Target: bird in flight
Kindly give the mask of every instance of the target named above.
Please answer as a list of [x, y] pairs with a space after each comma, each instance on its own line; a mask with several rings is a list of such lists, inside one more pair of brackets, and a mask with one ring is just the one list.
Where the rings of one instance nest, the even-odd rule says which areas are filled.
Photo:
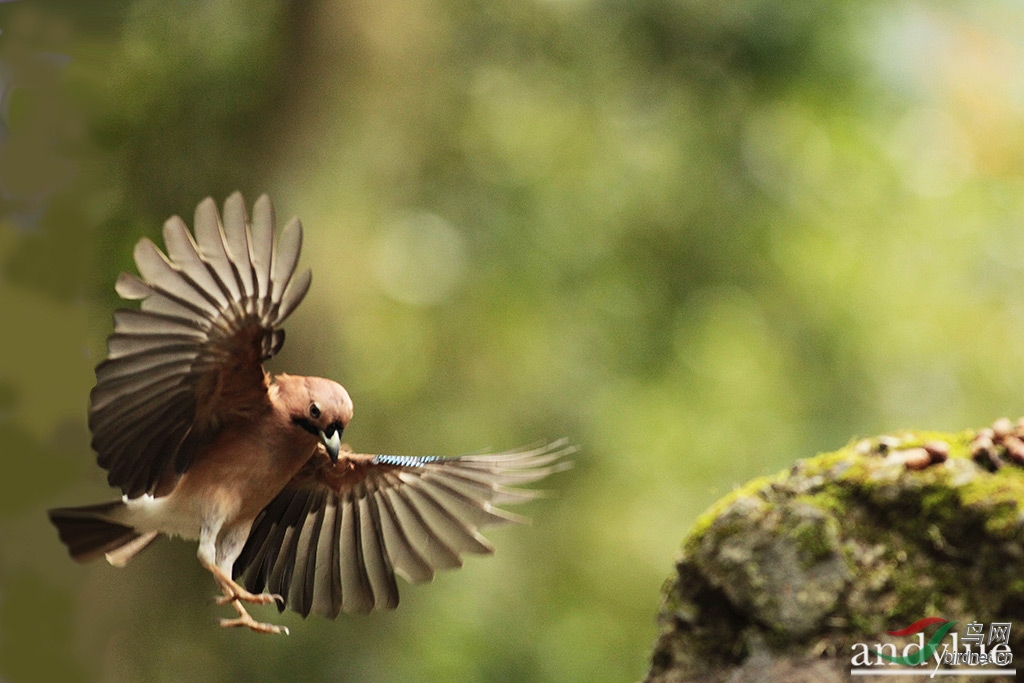
[[310, 270], [295, 274], [303, 237], [300, 221], [292, 218], [274, 244], [275, 216], [269, 197], [260, 196], [249, 219], [242, 196], [236, 192], [225, 201], [222, 219], [210, 197], [195, 209], [194, 238], [179, 216], [163, 224], [166, 254], [145, 237], [136, 244], [134, 258], [141, 277], [122, 272], [115, 287], [121, 298], [142, 301], [139, 309], [117, 309], [106, 360], [97, 366], [89, 413], [92, 444], [110, 485], [123, 491], [120, 501], [48, 511], [72, 557], [81, 563], [102, 557], [121, 567], [161, 534], [198, 540], [198, 560], [213, 574], [222, 594], [216, 602], [233, 607], [238, 616], [220, 621], [223, 627], [247, 627], [259, 633], [287, 633], [287, 628], [254, 620], [243, 603], [275, 604], [307, 616], [396, 608], [399, 599], [396, 574], [415, 584], [431, 580], [436, 570], [460, 567], [462, 553], [490, 554], [494, 549], [478, 531], [479, 527], [524, 519], [495, 505], [525, 502], [540, 492], [518, 487], [570, 466], [566, 458], [574, 449], [563, 441], [503, 453], [449, 457], [426, 457], [356, 454], [340, 441], [353, 413], [352, 399], [342, 385], [324, 378], [268, 373], [261, 364], [279, 351], [285, 339], [281, 324], [303, 299], [311, 282]]

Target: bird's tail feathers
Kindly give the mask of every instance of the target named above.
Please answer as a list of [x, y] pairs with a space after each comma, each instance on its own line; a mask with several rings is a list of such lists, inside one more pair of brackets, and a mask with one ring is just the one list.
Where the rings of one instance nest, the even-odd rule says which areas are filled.
[[158, 532], [140, 533], [131, 527], [117, 521], [119, 512], [125, 507], [121, 500], [108, 503], [80, 507], [52, 509], [48, 512], [51, 522], [56, 526], [60, 539], [68, 548], [72, 558], [79, 562], [88, 562], [103, 556], [114, 566], [123, 566], [157, 537]]

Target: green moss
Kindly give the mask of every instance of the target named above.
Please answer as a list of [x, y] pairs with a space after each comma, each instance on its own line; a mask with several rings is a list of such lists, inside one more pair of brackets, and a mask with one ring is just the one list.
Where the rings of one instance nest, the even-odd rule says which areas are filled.
[[805, 568], [817, 563], [830, 556], [835, 552], [838, 533], [835, 520], [829, 517], [822, 519], [820, 523], [804, 520], [797, 522], [795, 526], [785, 532], [792, 539], [800, 552]]
[[[816, 660], [819, 644], [875, 641], [889, 629], [902, 627], [926, 615], [985, 623], [1010, 620], [1024, 597], [1024, 560], [1019, 555], [1020, 541], [1024, 540], [1024, 469], [1009, 465], [993, 473], [970, 460], [970, 445], [974, 431], [957, 433], [901, 432], [894, 450], [890, 438], [860, 440], [836, 451], [800, 461], [784, 472], [752, 481], [729, 493], [698, 518], [684, 542], [677, 576], [666, 584], [659, 661], [686, 659], [687, 676], [703, 676], [736, 665], [738, 654], [763, 650]], [[935, 440], [949, 444], [949, 460], [915, 472], [890, 451], [919, 447]], [[1012, 648], [1024, 648], [1023, 633], [1013, 635]]]
[[703, 536], [720, 516], [722, 512], [732, 506], [736, 500], [752, 496], [770, 485], [772, 481], [778, 478], [768, 476], [752, 480], [741, 487], [735, 489], [714, 504], [706, 511], [697, 517], [683, 544], [684, 555], [694, 550], [693, 544], [698, 543]]

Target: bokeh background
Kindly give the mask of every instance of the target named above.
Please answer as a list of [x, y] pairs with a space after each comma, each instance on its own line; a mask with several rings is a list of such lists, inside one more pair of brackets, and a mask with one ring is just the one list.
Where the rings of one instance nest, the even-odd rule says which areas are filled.
[[[909, 426], [955, 431], [1024, 412], [1024, 11], [1018, 2], [699, 0], [308, 0], [0, 1], [0, 681], [39, 681], [631, 681], [644, 676], [660, 590], [684, 533], [701, 510], [739, 483], [861, 436]], [[312, 292], [287, 325], [288, 342], [271, 369], [336, 377], [355, 397], [356, 418], [345, 435], [358, 451], [450, 455], [566, 436], [581, 447], [575, 468], [549, 483], [558, 495], [526, 506], [533, 526], [491, 531], [498, 553], [420, 587], [405, 586], [399, 611], [329, 620], [282, 615], [291, 637], [267, 638], [215, 627], [214, 584], [194, 559], [194, 544], [163, 540], [124, 569], [71, 563], [45, 518], [46, 507], [102, 501], [111, 495], [89, 449], [85, 407], [117, 301], [112, 286], [139, 236], [158, 238], [164, 218], [239, 188], [250, 203], [265, 190], [275, 199], [279, 218], [300, 215], [307, 229], [303, 262], [315, 271]]]

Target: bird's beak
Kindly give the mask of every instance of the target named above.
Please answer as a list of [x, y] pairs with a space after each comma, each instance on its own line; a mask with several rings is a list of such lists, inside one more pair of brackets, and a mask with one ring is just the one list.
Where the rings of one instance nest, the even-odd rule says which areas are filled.
[[331, 428], [329, 437], [323, 430], [319, 430], [319, 436], [327, 451], [333, 464], [337, 464], [339, 457], [340, 445], [340, 433], [338, 429]]

